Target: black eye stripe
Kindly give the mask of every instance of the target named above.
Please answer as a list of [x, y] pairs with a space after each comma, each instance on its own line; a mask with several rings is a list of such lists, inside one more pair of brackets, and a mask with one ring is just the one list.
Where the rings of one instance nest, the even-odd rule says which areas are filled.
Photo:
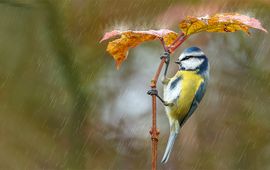
[[180, 61], [189, 60], [187, 59], [191, 58], [195, 56], [186, 56]]

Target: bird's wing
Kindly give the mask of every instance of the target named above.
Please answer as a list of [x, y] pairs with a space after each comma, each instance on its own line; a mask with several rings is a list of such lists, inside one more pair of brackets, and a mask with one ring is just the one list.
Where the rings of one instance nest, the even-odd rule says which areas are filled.
[[164, 100], [168, 102], [168, 103], [175, 104], [176, 104], [177, 101], [180, 95], [181, 91], [182, 82], [180, 81], [182, 81], [182, 77], [177, 76], [173, 76], [175, 77], [171, 78], [169, 83], [165, 86], [164, 87]]
[[190, 108], [188, 112], [185, 117], [184, 117], [180, 120], [179, 121], [180, 126], [181, 128], [184, 124], [193, 113], [196, 109], [197, 107], [204, 95], [206, 87], [206, 83], [203, 81], [200, 85], [197, 91], [193, 100]]

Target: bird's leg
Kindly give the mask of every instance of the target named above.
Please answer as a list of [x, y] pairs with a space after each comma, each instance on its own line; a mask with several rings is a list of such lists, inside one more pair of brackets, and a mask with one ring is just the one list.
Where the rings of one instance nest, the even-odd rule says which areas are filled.
[[166, 64], [164, 72], [164, 77], [166, 77], [168, 68], [169, 67], [170, 59], [170, 53], [168, 52], [164, 52], [164, 54], [159, 58], [161, 59], [165, 58], [165, 64]]
[[148, 91], [147, 94], [150, 95], [155, 95], [164, 105], [165, 106], [171, 106], [174, 104], [172, 103], [168, 103], [168, 102], [163, 100], [158, 94], [158, 91], [156, 89], [152, 89]]
[[169, 78], [167, 78], [167, 73], [170, 61], [170, 53], [168, 52], [164, 52], [164, 54], [159, 58], [161, 59], [165, 58], [165, 65], [166, 63], [164, 72], [163, 76], [162, 81], [163, 84], [167, 84], [169, 80]]
[[158, 90], [154, 89], [152, 89], [148, 91], [147, 94], [150, 95], [155, 95], [164, 105], [165, 101], [158, 95]]

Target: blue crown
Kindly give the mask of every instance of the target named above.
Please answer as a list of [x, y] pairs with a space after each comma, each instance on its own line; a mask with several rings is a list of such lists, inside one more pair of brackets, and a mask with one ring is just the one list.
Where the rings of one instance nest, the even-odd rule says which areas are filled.
[[182, 52], [188, 53], [193, 52], [201, 52], [202, 50], [200, 48], [196, 47], [190, 47], [186, 49]]

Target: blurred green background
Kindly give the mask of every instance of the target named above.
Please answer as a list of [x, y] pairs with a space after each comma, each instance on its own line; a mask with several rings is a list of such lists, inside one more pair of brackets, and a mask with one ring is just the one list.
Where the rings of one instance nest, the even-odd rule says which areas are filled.
[[[220, 1], [194, 0], [190, 1], [178, 0], [159, 1], [155, 0], [140, 0], [134, 1], [118, 0], [0, 0], [0, 170], [42, 169], [55, 170], [61, 169], [88, 170], [148, 170], [151, 165], [151, 145], [148, 133], [151, 125], [151, 98], [146, 95], [150, 81], [159, 63], [159, 56], [163, 53], [161, 45], [157, 42], [145, 43], [130, 51], [129, 57], [118, 72], [114, 67], [114, 61], [106, 51], [107, 42], [100, 44], [99, 40], [105, 32], [114, 29], [136, 29], [141, 30], [167, 28], [177, 31], [177, 23], [187, 15], [204, 15], [219, 12], [237, 12], [258, 18], [266, 29], [270, 30], [270, 0], [236, 0]], [[269, 34], [253, 30], [251, 37], [243, 33], [202, 33], [193, 36], [178, 49], [172, 57], [174, 61], [183, 49], [190, 46], [199, 46], [210, 59], [211, 69], [211, 78], [205, 97], [195, 113], [184, 126], [176, 143], [169, 162], [165, 165], [158, 164], [158, 169], [211, 170], [261, 170], [270, 168], [270, 67]], [[168, 121], [162, 105], [158, 102], [158, 127], [161, 133], [158, 148], [158, 163], [166, 146], [169, 129]], [[170, 76], [178, 69], [175, 64], [171, 64]]]

